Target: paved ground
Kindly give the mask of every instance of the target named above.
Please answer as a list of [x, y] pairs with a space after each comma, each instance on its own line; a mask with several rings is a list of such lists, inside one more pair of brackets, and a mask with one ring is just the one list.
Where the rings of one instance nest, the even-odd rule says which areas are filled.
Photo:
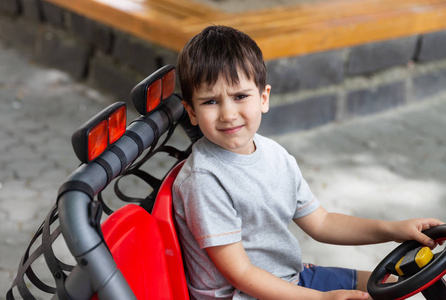
[[[446, 126], [446, 94], [440, 97], [381, 114], [324, 127], [305, 132], [299, 132], [273, 137], [285, 146], [297, 159], [314, 192], [327, 209], [366, 217], [396, 220], [414, 217], [434, 217], [446, 220], [446, 136], [443, 131]], [[82, 123], [109, 103], [110, 99], [83, 84], [75, 82], [64, 73], [35, 65], [26, 57], [13, 50], [3, 48], [0, 43], [0, 254], [0, 300], [4, 296], [14, 277], [16, 268], [31, 237], [42, 221], [55, 200], [58, 187], [64, 179], [78, 164], [70, 145], [71, 134]], [[382, 257], [397, 244], [391, 243], [382, 245], [358, 247], [338, 247], [324, 245], [311, 241], [296, 228], [291, 227], [302, 242], [305, 260], [319, 264], [336, 265], [366, 269], [372, 269]]]

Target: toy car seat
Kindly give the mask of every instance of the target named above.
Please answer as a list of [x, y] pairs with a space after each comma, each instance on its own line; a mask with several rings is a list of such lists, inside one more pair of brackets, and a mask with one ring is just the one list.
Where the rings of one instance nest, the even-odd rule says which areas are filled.
[[172, 196], [171, 189], [174, 181], [184, 162], [184, 161], [175, 166], [164, 179], [156, 199], [152, 214], [150, 214], [139, 205], [129, 204], [116, 211], [106, 219], [102, 225], [104, 238], [119, 268], [129, 284], [135, 295], [139, 299], [171, 299], [180, 300], [189, 298], [180, 247], [172, 214]]

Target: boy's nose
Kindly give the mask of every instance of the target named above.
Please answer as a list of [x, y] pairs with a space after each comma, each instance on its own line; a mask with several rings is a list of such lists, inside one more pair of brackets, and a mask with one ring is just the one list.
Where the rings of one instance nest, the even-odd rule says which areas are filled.
[[225, 103], [226, 104], [222, 105], [220, 112], [220, 121], [225, 122], [230, 122], [236, 119], [238, 114], [236, 109], [234, 105]]

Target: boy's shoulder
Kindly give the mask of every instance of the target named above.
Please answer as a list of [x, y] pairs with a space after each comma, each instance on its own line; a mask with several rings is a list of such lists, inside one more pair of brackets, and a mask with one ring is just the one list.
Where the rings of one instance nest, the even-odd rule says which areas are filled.
[[194, 145], [193, 144], [192, 152], [187, 159], [177, 176], [174, 182], [174, 190], [176, 190], [186, 182], [191, 182], [195, 183], [200, 178], [206, 177], [208, 176], [215, 177], [214, 173], [216, 168], [220, 168], [221, 164], [218, 156], [213, 153], [212, 149], [212, 145], [208, 144], [211, 143], [204, 137], [196, 141]]
[[203, 137], [194, 144], [192, 148], [192, 152], [188, 160], [193, 162], [198, 167], [203, 167], [209, 163], [216, 163], [213, 161], [218, 160], [219, 153], [223, 151], [216, 145], [210, 142], [207, 138]]
[[280, 144], [276, 141], [270, 138], [263, 136], [259, 134], [256, 134], [255, 139], [256, 144], [260, 147], [265, 151], [268, 152], [267, 157], [276, 156], [278, 157], [289, 156], [289, 154], [287, 150]]
[[255, 142], [260, 144], [261, 145], [266, 145], [270, 147], [275, 147], [279, 148], [284, 149], [279, 143], [272, 139], [259, 134], [256, 134], [255, 137]]
[[196, 171], [203, 172], [208, 172], [213, 169], [213, 166], [219, 165], [218, 153], [215, 152], [219, 149], [204, 137], [195, 142], [192, 148], [192, 151], [182, 168], [179, 175], [183, 173], [182, 175]]

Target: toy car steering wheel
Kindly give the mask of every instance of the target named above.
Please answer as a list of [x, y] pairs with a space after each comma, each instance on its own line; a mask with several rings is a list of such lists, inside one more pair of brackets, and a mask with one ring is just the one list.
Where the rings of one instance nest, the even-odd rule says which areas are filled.
[[[416, 241], [406, 241], [395, 249], [386, 257], [381, 261], [372, 273], [368, 282], [367, 289], [372, 298], [378, 300], [400, 300], [405, 299], [420, 292], [428, 299], [433, 300], [446, 299], [446, 283], [442, 278], [446, 273], [446, 249], [430, 257], [425, 266], [417, 267], [410, 266], [410, 262], [406, 263], [404, 261], [412, 259], [404, 259], [412, 255], [412, 258], [419, 257], [419, 253], [423, 252], [430, 252], [429, 248], [421, 249], [424, 251], [419, 251], [420, 243]], [[437, 242], [446, 240], [446, 225], [441, 225], [422, 232]], [[400, 276], [398, 282], [392, 283], [384, 283], [391, 274], [391, 273]], [[402, 264], [405, 264], [405, 270], [401, 272]], [[412, 269], [409, 273], [405, 271]]]

